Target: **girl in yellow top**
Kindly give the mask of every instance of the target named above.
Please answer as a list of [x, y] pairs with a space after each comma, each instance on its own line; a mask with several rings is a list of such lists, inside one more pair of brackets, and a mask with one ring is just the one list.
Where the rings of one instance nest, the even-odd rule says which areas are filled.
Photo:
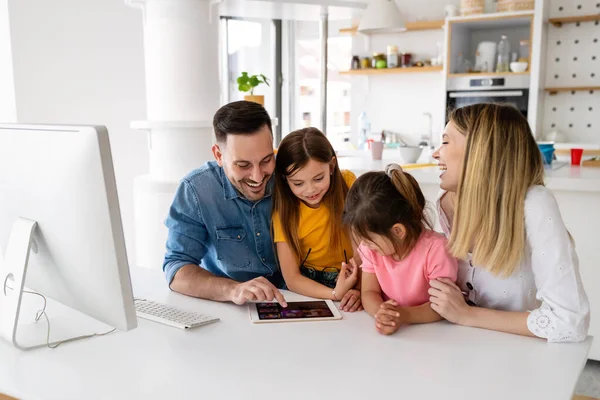
[[358, 281], [358, 267], [352, 259], [355, 247], [350, 239], [349, 231], [342, 225], [342, 215], [346, 196], [351, 185], [357, 179], [351, 171], [340, 171], [333, 148], [323, 133], [315, 128], [306, 128], [289, 133], [282, 141], [277, 152], [275, 172], [275, 187], [273, 203], [273, 236], [280, 265], [287, 287], [294, 292], [311, 297], [341, 301], [340, 308], [345, 311], [356, 311], [362, 309], [360, 299], [360, 291], [355, 288]]

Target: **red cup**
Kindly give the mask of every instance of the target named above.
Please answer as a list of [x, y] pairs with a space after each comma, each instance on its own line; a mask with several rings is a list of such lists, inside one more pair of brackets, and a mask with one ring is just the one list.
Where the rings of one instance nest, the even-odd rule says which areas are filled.
[[571, 165], [578, 166], [581, 164], [581, 160], [583, 152], [583, 149], [579, 148], [572, 148], [571, 151]]

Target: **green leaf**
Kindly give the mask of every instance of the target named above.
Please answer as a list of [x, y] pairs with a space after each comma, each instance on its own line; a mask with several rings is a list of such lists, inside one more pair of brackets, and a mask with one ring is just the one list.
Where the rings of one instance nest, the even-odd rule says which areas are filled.
[[238, 86], [238, 90], [242, 92], [248, 92], [252, 90], [252, 87], [250, 85], [242, 83], [241, 82]]
[[268, 78], [262, 74], [249, 76], [247, 72], [241, 72], [241, 75], [237, 78], [238, 88], [239, 91], [253, 93], [254, 88], [264, 82], [267, 86], [270, 86]]
[[260, 81], [256, 75], [255, 75], [251, 77], [250, 78], [249, 84], [253, 87], [255, 87], [259, 85], [260, 83]]

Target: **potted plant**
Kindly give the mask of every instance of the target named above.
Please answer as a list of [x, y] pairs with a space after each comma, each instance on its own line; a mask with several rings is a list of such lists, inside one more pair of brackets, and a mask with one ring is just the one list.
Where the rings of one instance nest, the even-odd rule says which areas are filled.
[[270, 87], [269, 81], [266, 76], [262, 75], [263, 74], [249, 76], [247, 72], [242, 72], [241, 76], [237, 78], [238, 87], [239, 91], [244, 92], [250, 92], [249, 95], [244, 96], [244, 100], [248, 101], [252, 101], [260, 104], [264, 106], [264, 95], [254, 95], [253, 90], [259, 85], [263, 83]]

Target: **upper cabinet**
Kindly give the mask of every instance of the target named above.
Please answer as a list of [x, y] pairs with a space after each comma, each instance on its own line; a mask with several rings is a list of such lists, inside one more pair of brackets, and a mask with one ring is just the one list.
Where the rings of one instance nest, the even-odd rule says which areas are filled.
[[447, 25], [447, 75], [452, 76], [470, 74], [478, 74], [495, 75], [499, 50], [498, 45], [502, 37], [506, 36], [510, 47], [508, 63], [518, 60], [527, 62], [527, 66], [525, 71], [518, 70], [506, 72], [500, 74], [526, 74], [531, 66], [532, 38], [534, 16], [533, 11], [522, 12], [486, 14], [472, 16], [447, 18]]

